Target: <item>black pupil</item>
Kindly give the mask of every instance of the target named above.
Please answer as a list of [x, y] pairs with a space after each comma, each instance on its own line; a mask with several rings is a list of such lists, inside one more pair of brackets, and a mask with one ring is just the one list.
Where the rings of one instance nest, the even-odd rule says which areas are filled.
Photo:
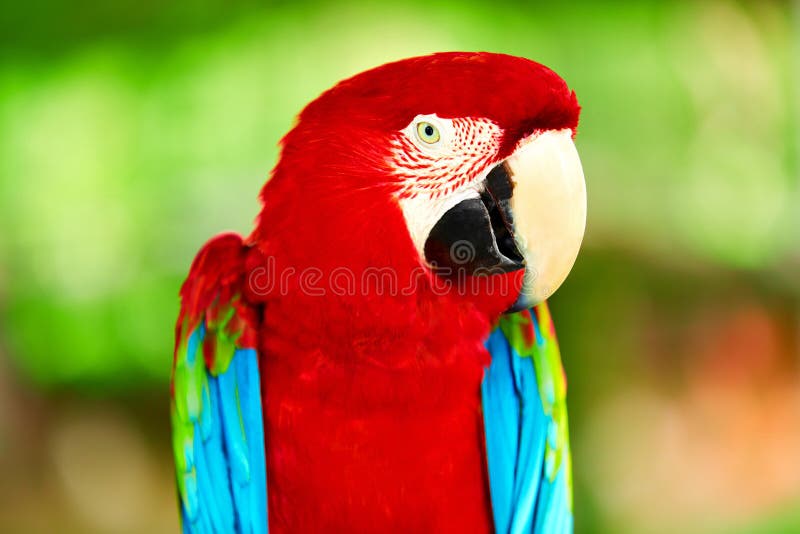
[[432, 136], [434, 132], [434, 130], [432, 126], [430, 125], [426, 125], [424, 129], [425, 134], [428, 136]]

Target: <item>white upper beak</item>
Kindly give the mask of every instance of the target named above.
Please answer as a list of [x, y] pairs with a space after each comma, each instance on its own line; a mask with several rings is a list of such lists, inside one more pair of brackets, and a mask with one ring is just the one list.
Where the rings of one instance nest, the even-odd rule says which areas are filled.
[[537, 304], [547, 299], [559, 288], [569, 273], [575, 261], [584, 235], [586, 220], [586, 191], [584, 175], [578, 154], [572, 139], [572, 130], [567, 129], [533, 134], [529, 140], [523, 141], [513, 154], [506, 160], [506, 166], [515, 185], [511, 201], [514, 218], [515, 241], [527, 260], [524, 288], [515, 308], [519, 309]]

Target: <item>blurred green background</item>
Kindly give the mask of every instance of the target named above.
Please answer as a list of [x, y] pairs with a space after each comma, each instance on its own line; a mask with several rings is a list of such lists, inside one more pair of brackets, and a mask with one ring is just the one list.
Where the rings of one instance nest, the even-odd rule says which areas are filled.
[[783, 2], [605, 2], [539, 3], [413, 2], [396, 6], [344, 2], [118, 1], [110, 2], [32, 0], [3, 6], [0, 28], [0, 532], [176, 532], [178, 528], [168, 433], [168, 384], [177, 290], [197, 249], [212, 235], [228, 228], [247, 234], [258, 209], [256, 195], [277, 157], [276, 144], [302, 106], [339, 79], [389, 60], [440, 50], [489, 50], [525, 56], [552, 66], [576, 91], [584, 110], [577, 140], [589, 184], [589, 221], [585, 246], [572, 275], [552, 301], [569, 380], [578, 533], [800, 532], [800, 55], [798, 6]]

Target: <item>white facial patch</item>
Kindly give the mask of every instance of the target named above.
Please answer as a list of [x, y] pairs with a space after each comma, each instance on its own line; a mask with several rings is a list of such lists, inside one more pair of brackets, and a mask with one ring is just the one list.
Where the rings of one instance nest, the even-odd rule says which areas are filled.
[[[470, 198], [478, 198], [480, 184], [497, 160], [502, 134], [500, 127], [491, 120], [480, 118], [466, 118], [446, 119], [433, 115], [417, 115], [392, 141], [392, 164], [394, 172], [402, 181], [397, 197], [411, 235], [420, 257], [424, 258], [425, 241], [430, 231], [439, 219], [451, 208], [463, 200]], [[425, 142], [438, 137], [435, 142]]]

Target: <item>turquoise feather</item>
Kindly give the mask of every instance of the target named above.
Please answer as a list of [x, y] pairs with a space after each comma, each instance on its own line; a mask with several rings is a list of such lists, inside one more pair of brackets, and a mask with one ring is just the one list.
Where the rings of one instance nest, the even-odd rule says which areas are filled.
[[482, 382], [482, 400], [492, 508], [496, 533], [527, 533], [558, 534], [572, 532], [571, 467], [566, 427], [565, 387], [558, 349], [547, 308], [544, 304], [536, 309], [505, 317], [485, 342], [493, 360]]

